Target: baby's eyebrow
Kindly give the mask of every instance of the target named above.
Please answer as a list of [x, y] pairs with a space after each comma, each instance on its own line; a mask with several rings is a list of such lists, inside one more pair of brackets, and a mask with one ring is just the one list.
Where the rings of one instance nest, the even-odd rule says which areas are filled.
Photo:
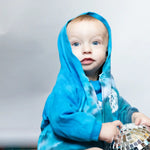
[[77, 36], [72, 36], [67, 38], [70, 38], [68, 39], [73, 41], [74, 40], [79, 40], [81, 38]]
[[91, 38], [96, 39], [101, 39], [101, 40], [105, 37], [99, 34], [94, 36]]
[[106, 32], [102, 34], [98, 34], [97, 36], [102, 38], [103, 39], [108, 37], [108, 33]]

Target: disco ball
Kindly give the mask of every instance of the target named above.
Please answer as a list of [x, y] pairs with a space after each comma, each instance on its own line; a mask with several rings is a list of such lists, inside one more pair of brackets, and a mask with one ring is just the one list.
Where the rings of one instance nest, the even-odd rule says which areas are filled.
[[115, 140], [111, 146], [111, 149], [114, 150], [150, 150], [150, 128], [143, 125], [138, 125], [138, 126], [133, 123], [129, 123], [131, 124], [127, 124], [123, 125], [123, 126], [120, 130], [121, 135], [116, 141]]

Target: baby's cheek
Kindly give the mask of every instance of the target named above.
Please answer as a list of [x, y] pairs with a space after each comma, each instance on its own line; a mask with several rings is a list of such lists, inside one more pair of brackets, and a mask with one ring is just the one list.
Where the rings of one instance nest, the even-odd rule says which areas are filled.
[[72, 51], [75, 56], [80, 60], [81, 60], [81, 55], [79, 51]]
[[106, 57], [106, 54], [105, 53], [101, 53], [95, 57], [97, 57], [97, 59], [105, 61]]
[[78, 51], [74, 49], [73, 49], [72, 48], [72, 52], [76, 57], [78, 53]]

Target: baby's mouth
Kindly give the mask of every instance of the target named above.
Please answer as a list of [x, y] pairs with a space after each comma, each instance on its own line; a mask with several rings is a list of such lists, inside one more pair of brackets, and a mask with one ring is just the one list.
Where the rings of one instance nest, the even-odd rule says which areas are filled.
[[83, 58], [85, 59], [81, 60], [81, 64], [84, 65], [88, 65], [93, 63], [95, 61], [91, 58]]

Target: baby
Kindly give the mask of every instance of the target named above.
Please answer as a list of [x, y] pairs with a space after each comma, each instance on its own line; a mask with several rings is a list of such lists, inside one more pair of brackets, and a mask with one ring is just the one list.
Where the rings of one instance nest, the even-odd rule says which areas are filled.
[[112, 48], [111, 43], [111, 30], [106, 20], [101, 16], [92, 12], [88, 12], [68, 21], [59, 34], [58, 43], [58, 47], [61, 65], [60, 71], [58, 75], [56, 83], [46, 102], [43, 113], [43, 118], [41, 126], [41, 132], [38, 143], [38, 150], [62, 150], [101, 149], [106, 149], [107, 145], [118, 138], [120, 134], [118, 127], [122, 127], [122, 124], [133, 122], [136, 124], [144, 124], [150, 127], [150, 119], [133, 107], [119, 95], [119, 93], [115, 85], [114, 80], [111, 74], [111, 52]]

